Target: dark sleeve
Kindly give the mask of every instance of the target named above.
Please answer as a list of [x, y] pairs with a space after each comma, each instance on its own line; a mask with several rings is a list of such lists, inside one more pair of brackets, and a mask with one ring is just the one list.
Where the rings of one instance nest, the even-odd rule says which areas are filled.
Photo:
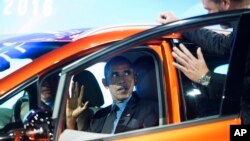
[[211, 77], [209, 85], [207, 86], [209, 98], [214, 99], [218, 99], [219, 97], [219, 100], [222, 96], [225, 82], [226, 78], [226, 75], [217, 73], [211, 73]]
[[246, 92], [248, 91], [243, 91], [244, 93], [243, 92], [243, 97], [241, 99], [241, 115], [243, 124], [245, 124], [250, 125], [250, 93]]
[[91, 118], [90, 125], [89, 123], [89, 128], [86, 130], [89, 132], [101, 133], [107, 114], [110, 112], [111, 108], [111, 104], [110, 106], [108, 106], [104, 108], [100, 108], [99, 110], [95, 111], [94, 115]]
[[[245, 74], [243, 81], [243, 92], [241, 100], [241, 111], [243, 124], [245, 124], [250, 125], [250, 62], [248, 61], [246, 65], [247, 65], [247, 66]], [[249, 55], [247, 60], [250, 60], [250, 56]]]
[[93, 110], [89, 108], [90, 109], [88, 109], [84, 112], [80, 114], [77, 120], [77, 129], [81, 131], [88, 131], [90, 126], [91, 119], [93, 118], [94, 114]]
[[187, 32], [183, 32], [182, 34], [184, 38], [193, 43], [194, 43], [200, 47], [201, 47], [202, 51], [203, 51], [220, 55], [228, 57], [230, 55], [230, 51], [232, 38], [232, 34], [230, 34], [227, 36], [223, 34], [220, 34], [211, 30], [203, 28], [195, 30], [194, 30]]

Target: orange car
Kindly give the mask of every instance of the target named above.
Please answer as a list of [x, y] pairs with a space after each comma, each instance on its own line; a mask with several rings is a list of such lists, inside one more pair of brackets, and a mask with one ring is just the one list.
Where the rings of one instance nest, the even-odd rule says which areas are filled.
[[[69, 140], [73, 141], [88, 140], [124, 140], [157, 141], [161, 140], [182, 141], [194, 141], [198, 140], [209, 141], [228, 141], [230, 138], [230, 125], [238, 125], [242, 124], [240, 113], [240, 102], [241, 94], [238, 90], [243, 87], [242, 81], [245, 76], [243, 75], [247, 66], [241, 65], [246, 62], [247, 52], [249, 55], [249, 40], [244, 39], [250, 34], [250, 30], [247, 26], [250, 22], [249, 18], [250, 11], [243, 10], [229, 12], [205, 15], [182, 20], [164, 25], [155, 26], [143, 25], [136, 25], [109, 27], [91, 30], [91, 29], [80, 30], [67, 38], [51, 38], [49, 39], [37, 37], [29, 41], [25, 38], [6, 39], [0, 42], [3, 46], [0, 50], [0, 59], [2, 59], [0, 66], [1, 73], [0, 90], [0, 139], [25, 140], [59, 140], [64, 141]], [[117, 55], [121, 55], [129, 59], [133, 62], [137, 62], [139, 58], [148, 58], [152, 60], [154, 64], [150, 64], [150, 69], [145, 69], [143, 77], [138, 77], [143, 93], [138, 93], [142, 99], [148, 99], [158, 103], [157, 109], [159, 112], [159, 125], [153, 127], [135, 130], [127, 132], [115, 134], [106, 134], [92, 133], [84, 131], [66, 129], [65, 124], [65, 119], [66, 101], [70, 92], [71, 82], [77, 75], [85, 88], [84, 100], [90, 101], [89, 107], [96, 108], [102, 108], [112, 103], [111, 97], [107, 91], [101, 84], [101, 80], [103, 77], [103, 68], [107, 60]], [[221, 56], [214, 54], [204, 52], [204, 56], [210, 69], [217, 73], [221, 73], [228, 74], [224, 89], [218, 99], [211, 99], [208, 92], [205, 87], [192, 82], [180, 72], [174, 68], [172, 64], [174, 60], [171, 54], [172, 47], [182, 43], [186, 45], [192, 52], [196, 51], [197, 45], [187, 40], [181, 36], [182, 32], [195, 30], [202, 27], [210, 28], [215, 27], [223, 23], [232, 23], [238, 23], [238, 30], [235, 42], [232, 46], [233, 50], [230, 59], [226, 56]], [[43, 83], [50, 80], [56, 89], [49, 91], [54, 92], [53, 104], [47, 105], [42, 100], [43, 97], [42, 92]], [[22, 66], [11, 66], [20, 61]], [[83, 128], [81, 124], [79, 123], [78, 128]], [[149, 61], [141, 61], [147, 64]]]

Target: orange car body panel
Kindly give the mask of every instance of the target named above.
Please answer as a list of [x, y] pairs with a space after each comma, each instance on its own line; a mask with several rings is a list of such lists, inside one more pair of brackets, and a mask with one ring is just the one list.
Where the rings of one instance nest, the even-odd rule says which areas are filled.
[[[142, 135], [134, 136], [126, 138], [118, 139], [116, 141], [167, 141], [229, 141], [230, 134], [229, 125], [241, 124], [241, 120], [239, 118], [233, 119], [232, 119], [219, 121], [213, 122], [209, 122], [205, 124], [194, 125], [185, 127], [177, 128], [179, 129], [164, 130], [157, 132], [153, 133], [149, 133]], [[227, 130], [224, 129], [229, 129]]]
[[162, 44], [162, 49], [164, 53], [163, 57], [164, 59], [163, 63], [164, 65], [164, 69], [166, 88], [167, 98], [166, 100], [168, 104], [168, 113], [170, 113], [166, 116], [168, 116], [166, 123], [178, 123], [181, 121], [180, 116], [181, 118], [180, 109], [180, 104], [181, 104], [180, 100], [179, 85], [177, 72], [174, 66], [173, 65], [173, 57], [172, 57], [170, 44], [165, 41], [163, 41]]

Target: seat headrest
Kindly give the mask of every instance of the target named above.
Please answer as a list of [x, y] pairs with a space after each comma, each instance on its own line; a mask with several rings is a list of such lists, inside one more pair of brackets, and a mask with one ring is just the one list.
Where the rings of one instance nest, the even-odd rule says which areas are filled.
[[84, 91], [83, 102], [89, 101], [89, 107], [99, 107], [103, 105], [104, 104], [104, 100], [102, 92], [98, 83], [95, 77], [90, 71], [85, 70], [77, 74], [73, 77], [73, 81], [79, 83], [79, 85], [84, 85]]
[[144, 56], [135, 60], [134, 65], [135, 72], [137, 77], [136, 90], [138, 94], [139, 97], [143, 99], [158, 101], [157, 85], [156, 81], [156, 77], [155, 64], [153, 58], [150, 56]]

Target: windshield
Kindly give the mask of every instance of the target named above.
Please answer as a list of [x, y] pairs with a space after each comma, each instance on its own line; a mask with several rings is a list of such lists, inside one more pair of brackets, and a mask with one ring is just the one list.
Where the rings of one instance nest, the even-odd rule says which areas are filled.
[[66, 44], [68, 42], [20, 42], [16, 43], [15, 42], [11, 43], [0, 43], [0, 79], [1, 79], [18, 69], [28, 64], [34, 60], [35, 59], [41, 56], [46, 53], [51, 51], [57, 48]]

